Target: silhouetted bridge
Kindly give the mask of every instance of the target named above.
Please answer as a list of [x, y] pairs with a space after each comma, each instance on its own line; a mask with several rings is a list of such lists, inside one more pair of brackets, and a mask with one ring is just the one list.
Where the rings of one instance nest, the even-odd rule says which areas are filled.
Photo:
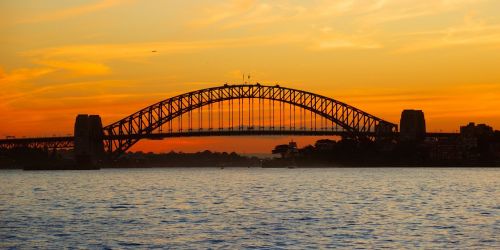
[[19, 147], [44, 148], [75, 148], [75, 154], [104, 155], [114, 158], [126, 151], [141, 139], [160, 139], [172, 137], [209, 136], [252, 136], [275, 135], [336, 136], [371, 139], [379, 137], [389, 138], [397, 135], [397, 125], [384, 120], [344, 103], [331, 98], [301, 90], [282, 87], [278, 85], [273, 86], [259, 85], [227, 85], [193, 91], [164, 100], [142, 109], [118, 121], [103, 127], [99, 116], [79, 115], [76, 120], [74, 137], [21, 138], [0, 140], [0, 149]]

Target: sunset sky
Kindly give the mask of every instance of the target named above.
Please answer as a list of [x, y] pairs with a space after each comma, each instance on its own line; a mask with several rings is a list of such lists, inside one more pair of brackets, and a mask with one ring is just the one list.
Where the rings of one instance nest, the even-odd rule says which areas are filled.
[[[242, 74], [250, 74], [253, 81], [303, 89], [340, 100], [391, 122], [398, 123], [401, 111], [408, 108], [424, 110], [429, 131], [455, 131], [470, 121], [488, 124], [500, 130], [500, 0], [277, 0], [273, 1], [243, 0], [176, 1], [172, 0], [71, 0], [1, 0], [0, 6], [0, 136], [47, 136], [72, 134], [74, 119], [78, 113], [100, 114], [105, 125], [156, 102], [187, 91], [228, 83], [241, 83]], [[192, 151], [206, 149], [252, 152], [268, 152], [273, 145], [291, 139], [282, 137], [240, 138], [197, 138], [142, 142], [131, 150], [177, 151]], [[303, 145], [316, 138], [298, 139]]]

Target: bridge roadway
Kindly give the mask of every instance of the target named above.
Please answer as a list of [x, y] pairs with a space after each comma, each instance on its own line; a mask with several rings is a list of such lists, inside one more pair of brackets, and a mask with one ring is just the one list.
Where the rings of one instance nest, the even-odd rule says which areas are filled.
[[[197, 130], [187, 131], [181, 131], [169, 133], [134, 134], [128, 135], [118, 135], [104, 136], [102, 140], [144, 139], [159, 140], [166, 138], [185, 137], [225, 136], [308, 136], [342, 136], [348, 133], [345, 131], [329, 131], [293, 130], [222, 130], [215, 129], [211, 130], [205, 130], [201, 131]], [[47, 137], [25, 138], [0, 139], [0, 149], [8, 149], [17, 147], [46, 148], [52, 149], [56, 148], [61, 149], [68, 149], [74, 147], [74, 136], [65, 136], [63, 137]], [[459, 135], [458, 133], [435, 132], [427, 133], [427, 137], [438, 138], [455, 137]], [[374, 132], [366, 132], [362, 135], [371, 136], [375, 136]], [[399, 135], [399, 133], [394, 133], [395, 137]]]
[[63, 137], [44, 137], [24, 138], [0, 139], [0, 149], [9, 149], [18, 147], [41, 148], [48, 148], [52, 149], [57, 148], [57, 149], [72, 148], [74, 147], [74, 136], [65, 136]]

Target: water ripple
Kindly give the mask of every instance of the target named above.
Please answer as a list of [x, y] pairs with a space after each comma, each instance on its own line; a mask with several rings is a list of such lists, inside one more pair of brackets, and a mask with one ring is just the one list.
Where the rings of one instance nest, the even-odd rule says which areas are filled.
[[410, 248], [499, 249], [500, 221], [500, 169], [419, 169], [397, 168], [357, 169], [312, 169], [198, 168], [175, 169], [123, 169], [119, 170], [46, 172], [0, 171], [0, 248], [32, 248], [53, 249], [68, 248], [113, 249], [161, 248], [184, 249], [233, 249], [238, 248], [251, 249], [354, 248], [358, 249], [389, 248], [405, 249]]

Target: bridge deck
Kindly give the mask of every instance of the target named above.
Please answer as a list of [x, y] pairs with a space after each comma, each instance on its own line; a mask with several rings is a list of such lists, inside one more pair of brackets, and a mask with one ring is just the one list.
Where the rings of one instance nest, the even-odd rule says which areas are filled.
[[72, 136], [65, 136], [63, 137], [42, 137], [24, 138], [20, 138], [4, 139], [0, 139], [0, 144], [11, 143], [20, 143], [18, 144], [27, 143], [46, 142], [51, 142], [70, 141], [74, 141], [74, 137]]
[[[106, 136], [105, 139], [109, 139], [113, 140], [120, 139], [158, 139], [180, 137], [194, 137], [217, 136], [285, 136], [289, 135], [302, 136], [344, 136], [351, 133], [344, 131], [322, 131], [300, 130], [222, 130], [214, 129], [210, 130], [199, 131], [195, 130], [189, 131], [184, 131], [168, 133], [139, 134], [125, 135], [118, 135]], [[364, 133], [364, 135], [369, 136], [373, 136], [375, 133]]]
[[58, 148], [74, 148], [74, 136], [66, 136], [64, 137], [46, 137], [28, 138], [0, 139], [0, 149], [7, 149], [19, 147], [40, 148], [51, 148], [49, 149]]
[[[183, 131], [168, 133], [139, 134], [125, 135], [120, 135], [104, 136], [103, 140], [141, 139], [160, 140], [165, 138], [186, 137], [226, 136], [309, 136], [344, 136], [349, 135], [349, 132], [343, 131], [333, 131], [290, 130], [222, 130], [214, 129], [201, 131], [194, 130], [190, 131]], [[47, 147], [50, 148], [72, 148], [74, 143], [74, 136], [65, 136], [63, 137], [46, 137], [26, 138], [0, 139], [0, 148], [8, 148], [24, 146], [39, 148]], [[433, 132], [427, 134], [428, 137], [441, 138], [458, 136], [458, 133], [437, 133]], [[375, 133], [371, 132], [367, 132], [362, 135], [369, 136], [375, 136]], [[398, 132], [393, 134], [398, 137]]]

